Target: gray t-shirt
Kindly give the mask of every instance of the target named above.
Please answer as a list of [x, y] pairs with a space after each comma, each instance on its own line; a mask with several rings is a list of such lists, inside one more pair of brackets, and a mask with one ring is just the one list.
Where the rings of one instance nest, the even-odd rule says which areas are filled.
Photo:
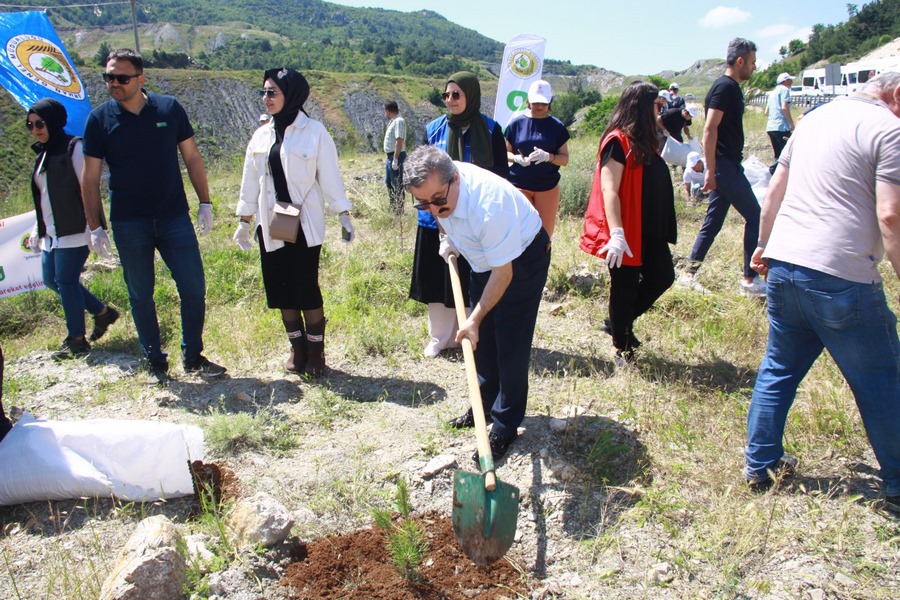
[[774, 223], [764, 256], [810, 268], [858, 283], [874, 283], [882, 281], [876, 266], [885, 253], [876, 214], [875, 181], [900, 185], [900, 120], [882, 102], [855, 96], [839, 98], [807, 115], [788, 142], [778, 162], [791, 169], [783, 202]]

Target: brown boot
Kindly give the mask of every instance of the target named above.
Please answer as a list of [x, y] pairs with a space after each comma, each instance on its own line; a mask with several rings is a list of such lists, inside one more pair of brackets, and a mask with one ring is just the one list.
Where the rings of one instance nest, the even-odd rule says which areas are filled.
[[288, 332], [288, 337], [291, 347], [291, 352], [284, 364], [285, 370], [292, 373], [302, 373], [307, 362], [307, 350], [305, 334], [302, 330]]
[[303, 372], [310, 377], [319, 377], [323, 375], [326, 367], [324, 349], [325, 319], [315, 324], [307, 324], [306, 342], [307, 356], [307, 361]]

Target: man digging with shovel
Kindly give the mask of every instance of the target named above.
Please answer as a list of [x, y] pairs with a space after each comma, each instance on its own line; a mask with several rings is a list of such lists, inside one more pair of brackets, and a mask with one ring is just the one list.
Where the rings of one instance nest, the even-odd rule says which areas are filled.
[[[490, 450], [495, 462], [505, 455], [525, 416], [532, 341], [540, 302], [550, 263], [549, 238], [534, 207], [518, 190], [504, 179], [475, 165], [452, 161], [448, 154], [434, 146], [422, 146], [409, 155], [404, 166], [404, 183], [417, 202], [415, 208], [429, 211], [437, 220], [441, 229], [440, 255], [449, 262], [451, 255], [462, 255], [471, 263], [470, 306], [474, 307], [465, 322], [460, 322], [457, 340], [469, 339], [473, 347], [482, 404], [493, 425], [489, 437]], [[454, 428], [472, 428], [476, 424], [471, 409], [449, 423]], [[477, 450], [473, 458], [479, 464]]]

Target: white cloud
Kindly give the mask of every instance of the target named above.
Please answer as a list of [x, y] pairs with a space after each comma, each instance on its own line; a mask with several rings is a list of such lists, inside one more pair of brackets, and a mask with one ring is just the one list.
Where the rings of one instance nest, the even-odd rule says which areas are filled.
[[751, 13], [739, 9], [735, 7], [729, 7], [719, 6], [712, 9], [703, 16], [698, 22], [701, 27], [708, 28], [720, 28], [744, 22], [750, 18]]

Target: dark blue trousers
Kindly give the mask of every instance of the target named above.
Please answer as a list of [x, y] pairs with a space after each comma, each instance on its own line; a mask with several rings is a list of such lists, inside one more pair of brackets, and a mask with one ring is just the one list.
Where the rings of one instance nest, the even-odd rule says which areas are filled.
[[[550, 254], [547, 248], [550, 240], [543, 227], [528, 248], [512, 263], [513, 273], [512, 280], [501, 299], [482, 321], [479, 331], [479, 341], [474, 354], [484, 410], [494, 421], [492, 432], [508, 438], [513, 436], [525, 417], [532, 343], [538, 311], [549, 268]], [[491, 273], [471, 273], [470, 298], [473, 306], [479, 302]]]

